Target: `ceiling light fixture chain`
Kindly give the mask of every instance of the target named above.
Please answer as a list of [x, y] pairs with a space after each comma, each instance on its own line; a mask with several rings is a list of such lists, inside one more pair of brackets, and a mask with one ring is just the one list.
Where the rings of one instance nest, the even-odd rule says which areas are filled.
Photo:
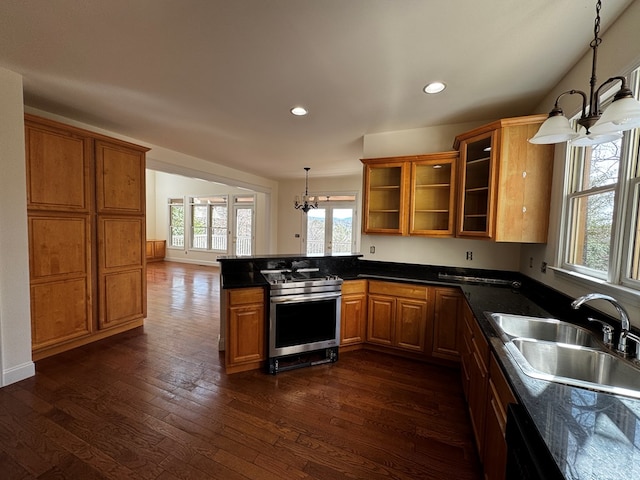
[[303, 167], [306, 173], [305, 184], [305, 193], [301, 202], [299, 196], [296, 196], [294, 207], [297, 209], [301, 210], [306, 214], [310, 209], [314, 208], [318, 208], [318, 201], [317, 197], [309, 196], [308, 193], [308, 178], [310, 167]]
[[[634, 98], [633, 93], [628, 86], [626, 77], [622, 76], [611, 77], [597, 88], [597, 52], [602, 40], [600, 36], [601, 20], [600, 12], [602, 5], [601, 0], [597, 0], [596, 7], [596, 17], [594, 23], [594, 39], [589, 43], [592, 50], [592, 65], [589, 98], [584, 91], [574, 89], [563, 92], [556, 99], [548, 118], [542, 125], [534, 137], [528, 141], [535, 144], [550, 144], [571, 141], [574, 146], [588, 146], [611, 141], [621, 138], [622, 132], [640, 126], [640, 103]], [[578, 133], [572, 128], [559, 105], [560, 100], [564, 95], [579, 94], [582, 98], [582, 108], [581, 115], [577, 122], [581, 127]], [[619, 80], [621, 85], [612, 102], [604, 113], [600, 110], [600, 93], [604, 87]]]

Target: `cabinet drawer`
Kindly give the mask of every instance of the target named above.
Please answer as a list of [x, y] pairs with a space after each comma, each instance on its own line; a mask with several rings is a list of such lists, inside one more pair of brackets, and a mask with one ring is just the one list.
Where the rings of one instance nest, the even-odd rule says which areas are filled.
[[410, 284], [397, 283], [377, 281], [369, 281], [369, 294], [380, 294], [395, 297], [413, 298], [416, 299], [427, 300], [427, 287], [418, 285]]
[[228, 291], [229, 299], [229, 305], [232, 306], [246, 304], [258, 303], [262, 303], [264, 299], [264, 290], [261, 288], [248, 288], [244, 289], [233, 289]]
[[367, 289], [367, 280], [348, 280], [343, 282], [342, 287], [342, 295], [356, 294], [361, 293], [366, 293]]

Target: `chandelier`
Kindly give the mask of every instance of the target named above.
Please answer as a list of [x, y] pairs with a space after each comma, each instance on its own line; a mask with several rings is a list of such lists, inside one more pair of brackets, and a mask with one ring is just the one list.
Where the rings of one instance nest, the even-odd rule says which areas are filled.
[[302, 204], [300, 201], [300, 197], [296, 196], [294, 207], [301, 210], [306, 213], [313, 208], [318, 208], [318, 204], [317, 197], [310, 197], [308, 194], [308, 178], [310, 167], [303, 167], [306, 172], [305, 189], [305, 193], [302, 199]]
[[[621, 138], [623, 131], [630, 130], [640, 126], [640, 102], [634, 99], [632, 91], [628, 87], [626, 78], [622, 76], [611, 77], [596, 88], [596, 72], [597, 50], [603, 39], [599, 38], [600, 28], [600, 20], [601, 0], [597, 0], [596, 15], [594, 27], [594, 38], [590, 43], [593, 53], [589, 98], [582, 90], [569, 90], [562, 93], [556, 98], [554, 107], [536, 134], [529, 142], [536, 144], [551, 144], [571, 141], [572, 145], [579, 146], [587, 146], [611, 141]], [[579, 94], [582, 98], [582, 108], [581, 117], [576, 121], [580, 127], [578, 133], [573, 129], [559, 106], [559, 101], [564, 95]], [[613, 101], [603, 113], [600, 109], [600, 93], [603, 87], [617, 81], [621, 82], [620, 90], [615, 94]]]

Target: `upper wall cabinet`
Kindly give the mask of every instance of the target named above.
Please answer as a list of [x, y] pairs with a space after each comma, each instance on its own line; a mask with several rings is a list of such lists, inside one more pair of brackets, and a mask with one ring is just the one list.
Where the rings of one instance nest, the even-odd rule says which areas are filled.
[[382, 158], [380, 159], [363, 159], [364, 167], [364, 211], [363, 232], [372, 233], [398, 235], [407, 235], [407, 214], [409, 191], [410, 164], [405, 160], [398, 158]]
[[547, 239], [554, 149], [554, 145], [536, 145], [529, 143], [528, 139], [534, 136], [540, 125], [547, 118], [546, 114], [500, 120], [457, 136], [454, 145], [460, 152], [458, 217], [456, 227], [456, 237], [487, 238], [500, 242], [545, 243]]
[[455, 180], [458, 152], [453, 151], [426, 155], [368, 159], [363, 159], [364, 169], [364, 216], [363, 229], [364, 233], [377, 234], [439, 236], [452, 236], [454, 232], [455, 194]]

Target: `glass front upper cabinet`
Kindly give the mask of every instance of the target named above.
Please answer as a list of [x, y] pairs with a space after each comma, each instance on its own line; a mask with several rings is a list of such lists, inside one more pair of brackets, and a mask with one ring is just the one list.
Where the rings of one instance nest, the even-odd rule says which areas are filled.
[[475, 138], [463, 141], [460, 145], [461, 167], [460, 213], [457, 227], [458, 235], [464, 235], [484, 237], [491, 237], [491, 203], [494, 156], [493, 151], [494, 147], [493, 142], [495, 133], [491, 132]]

